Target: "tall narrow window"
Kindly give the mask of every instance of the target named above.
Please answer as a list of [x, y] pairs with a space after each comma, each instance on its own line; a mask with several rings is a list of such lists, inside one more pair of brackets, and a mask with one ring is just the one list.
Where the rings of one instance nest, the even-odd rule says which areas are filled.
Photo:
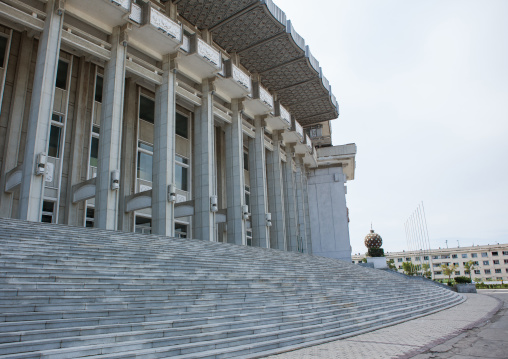
[[54, 209], [54, 202], [44, 200], [46, 201], [43, 201], [42, 211], [41, 222], [48, 223], [53, 223]]
[[139, 103], [139, 118], [148, 122], [153, 123], [154, 123], [155, 111], [155, 104], [154, 100], [144, 96], [140, 96]]
[[188, 119], [186, 116], [179, 114], [181, 113], [176, 113], [175, 130], [176, 135], [180, 136], [187, 139], [189, 138], [188, 129]]
[[188, 225], [180, 223], [175, 222], [175, 237], [178, 238], [187, 238], [188, 229]]
[[95, 101], [101, 103], [102, 103], [103, 93], [103, 77], [99, 75], [96, 76], [95, 95]]
[[153, 153], [153, 146], [152, 146], [141, 141], [138, 141], [138, 152], [137, 175], [138, 179], [141, 179], [147, 181], [152, 181], [152, 175]]
[[63, 127], [64, 117], [59, 114], [53, 114], [52, 117], [51, 123], [49, 140], [48, 149], [48, 156], [56, 158], [60, 158], [61, 136]]
[[188, 191], [188, 179], [189, 163], [188, 159], [178, 155], [175, 155], [175, 182], [177, 188], [184, 191]]
[[56, 87], [61, 89], [66, 90], [67, 86], [67, 77], [69, 64], [63, 60], [59, 60], [56, 79]]
[[245, 152], [243, 154], [243, 164], [244, 170], [249, 171], [249, 161], [248, 154], [249, 153]]
[[2, 36], [0, 36], [0, 68], [2, 68], [5, 66], [5, 62], [8, 39], [6, 37]]

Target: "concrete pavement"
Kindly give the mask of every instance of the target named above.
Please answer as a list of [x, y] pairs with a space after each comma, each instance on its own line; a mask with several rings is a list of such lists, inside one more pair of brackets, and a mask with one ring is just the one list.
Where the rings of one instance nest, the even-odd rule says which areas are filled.
[[270, 359], [345, 358], [400, 358], [411, 358], [418, 359], [441, 358], [463, 359], [480, 358], [508, 358], [508, 290], [483, 290], [476, 294], [467, 294], [467, 300], [463, 303], [452, 308], [396, 325], [353, 337], [298, 350], [269, 357]]

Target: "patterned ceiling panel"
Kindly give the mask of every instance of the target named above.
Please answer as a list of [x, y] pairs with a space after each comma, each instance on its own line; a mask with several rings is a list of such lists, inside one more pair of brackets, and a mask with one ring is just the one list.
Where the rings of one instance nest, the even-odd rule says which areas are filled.
[[288, 106], [292, 104], [301, 102], [306, 100], [312, 98], [329, 95], [328, 91], [324, 89], [320, 78], [317, 78], [309, 82], [307, 82], [285, 89], [278, 90], [277, 94], [280, 101]]
[[308, 101], [301, 103], [297, 103], [289, 106], [291, 113], [295, 115], [297, 119], [310, 117], [329, 111], [331, 107], [331, 103], [328, 97], [320, 97], [322, 98], [311, 100], [313, 101]]
[[213, 30], [213, 37], [214, 41], [229, 52], [237, 52], [285, 31], [285, 28], [277, 20], [267, 13], [266, 7], [260, 5], [253, 9], [232, 20], [227, 22]]
[[187, 0], [180, 0], [177, 4], [179, 14], [187, 20], [201, 29], [210, 28], [239, 12], [251, 5], [260, 2], [257, 0], [223, 0], [219, 1]]
[[251, 72], [260, 73], [284, 63], [291, 61], [303, 56], [304, 52], [291, 40], [288, 34], [285, 34], [263, 44], [260, 46], [256, 46], [240, 53], [242, 62]]
[[334, 112], [328, 112], [330, 113], [325, 113], [311, 118], [305, 119], [306, 118], [298, 119], [299, 123], [303, 126], [307, 126], [315, 124], [321, 122], [336, 119], [338, 115]]
[[263, 84], [271, 91], [276, 91], [282, 88], [288, 87], [317, 77], [318, 76], [314, 70], [309, 66], [305, 58], [301, 58], [301, 60], [296, 61], [269, 71], [262, 73], [261, 78]]

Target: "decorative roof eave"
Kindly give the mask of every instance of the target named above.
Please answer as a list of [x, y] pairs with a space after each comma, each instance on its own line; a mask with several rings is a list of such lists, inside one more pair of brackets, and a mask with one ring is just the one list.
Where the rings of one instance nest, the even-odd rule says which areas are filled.
[[[259, 73], [264, 86], [273, 93], [280, 93], [280, 101], [303, 125], [307, 125], [337, 118], [338, 114], [338, 105], [327, 79], [322, 75], [322, 70], [303, 39], [295, 30], [290, 20], [286, 19], [285, 13], [270, 0], [211, 0], [203, 2], [192, 0], [173, 0], [181, 16], [200, 29], [210, 29], [216, 43], [230, 53], [239, 53], [245, 68], [252, 73]], [[311, 109], [298, 107], [301, 99], [317, 99]], [[284, 91], [290, 87], [293, 91]], [[320, 85], [315, 81], [319, 79]]]

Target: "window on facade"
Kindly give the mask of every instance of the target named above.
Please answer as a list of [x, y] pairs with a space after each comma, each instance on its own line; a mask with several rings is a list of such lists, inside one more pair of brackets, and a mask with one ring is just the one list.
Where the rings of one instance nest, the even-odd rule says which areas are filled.
[[504, 262], [504, 264], [508, 264], [508, 259], [505, 259]]
[[187, 238], [188, 229], [188, 225], [180, 223], [176, 223], [175, 221], [175, 236], [178, 238]]
[[459, 263], [457, 262], [455, 263], [452, 264], [458, 266], [459, 266]]
[[486, 274], [491, 274], [491, 270], [489, 269], [485, 269], [484, 272]]
[[488, 253], [486, 252], [484, 252], [480, 254], [482, 255], [480, 256], [484, 257], [488, 257]]
[[155, 101], [147, 97], [141, 95], [139, 99], [139, 118], [148, 122], [153, 123], [154, 123], [155, 113]]
[[508, 251], [504, 251], [501, 253], [505, 256], [508, 256]]
[[175, 184], [177, 188], [184, 191], [188, 191], [188, 174], [189, 168], [188, 159], [181, 156], [175, 155]]
[[474, 270], [474, 273], [477, 274], [481, 274], [480, 270]]
[[152, 181], [152, 169], [153, 157], [152, 155], [145, 152], [139, 151], [138, 152], [137, 175], [138, 179], [141, 179], [147, 181]]
[[443, 273], [441, 271], [437, 271], [436, 270], [435, 275], [440, 275]]
[[460, 271], [455, 271], [455, 275], [460, 275]]
[[439, 259], [439, 256], [435, 255], [436, 256], [432, 256], [432, 259]]
[[498, 256], [498, 252], [497, 251], [493, 251], [492, 254], [492, 256]]
[[500, 260], [493, 260], [493, 264], [496, 265], [500, 264], [499, 261]]
[[0, 68], [4, 68], [5, 66], [5, 59], [7, 47], [8, 39], [5, 37], [4, 36], [0, 36]]
[[97, 137], [92, 137], [91, 139], [90, 152], [90, 166], [98, 167], [98, 154], [99, 142], [99, 138]]
[[54, 202], [50, 201], [43, 201], [42, 211], [41, 222], [46, 223], [53, 223], [54, 211]]
[[409, 261], [410, 263], [411, 259], [410, 257], [406, 257], [405, 259], [408, 263]]
[[477, 258], [478, 256], [478, 254], [476, 253], [472, 253], [471, 256], [473, 258]]
[[247, 229], [246, 232], [246, 241], [248, 246], [252, 246], [252, 231], [251, 229]]
[[429, 260], [429, 256], [424, 256], [424, 260]]
[[175, 131], [176, 135], [180, 136], [187, 139], [189, 138], [188, 123], [188, 118], [180, 113], [176, 113], [175, 126]]
[[398, 269], [402, 269], [402, 266], [400, 265], [399, 264]]
[[48, 156], [56, 158], [59, 158], [60, 154], [60, 142], [61, 132], [62, 128], [58, 126], [52, 125], [51, 124], [49, 141], [48, 148]]
[[489, 261], [483, 261], [483, 265], [489, 265]]
[[501, 273], [501, 269], [495, 269], [495, 273]]
[[140, 216], [136, 216], [135, 223], [135, 231], [136, 233], [145, 234], [151, 234], [151, 218]]
[[462, 254], [462, 258], [467, 258], [467, 254]]
[[249, 153], [245, 152], [243, 154], [243, 164], [244, 170], [249, 171], [249, 163], [248, 154]]
[[475, 265], [479, 265], [479, 262], [478, 261], [474, 261], [473, 264]]
[[95, 212], [94, 208], [90, 207], [89, 206], [86, 210], [86, 214], [85, 227], [90, 228], [94, 227], [94, 216]]
[[433, 267], [440, 267], [441, 264], [439, 263], [433, 263]]
[[452, 257], [453, 258], [458, 258], [458, 255], [457, 254], [453, 254]]
[[419, 261], [422, 259], [419, 257], [415, 257], [415, 261]]
[[403, 260], [403, 258], [398, 258], [397, 260], [398, 262], [402, 262]]
[[55, 86], [61, 89], [66, 90], [67, 86], [67, 77], [69, 64], [65, 61], [59, 59], [57, 71], [56, 82]]
[[102, 103], [103, 95], [103, 77], [98, 75], [96, 76], [95, 95], [95, 101], [101, 103]]
[[446, 259], [450, 258], [450, 255], [441, 255], [441, 259]]
[[505, 269], [506, 273], [508, 273], [508, 268]]
[[250, 207], [250, 186], [245, 186], [245, 204]]

